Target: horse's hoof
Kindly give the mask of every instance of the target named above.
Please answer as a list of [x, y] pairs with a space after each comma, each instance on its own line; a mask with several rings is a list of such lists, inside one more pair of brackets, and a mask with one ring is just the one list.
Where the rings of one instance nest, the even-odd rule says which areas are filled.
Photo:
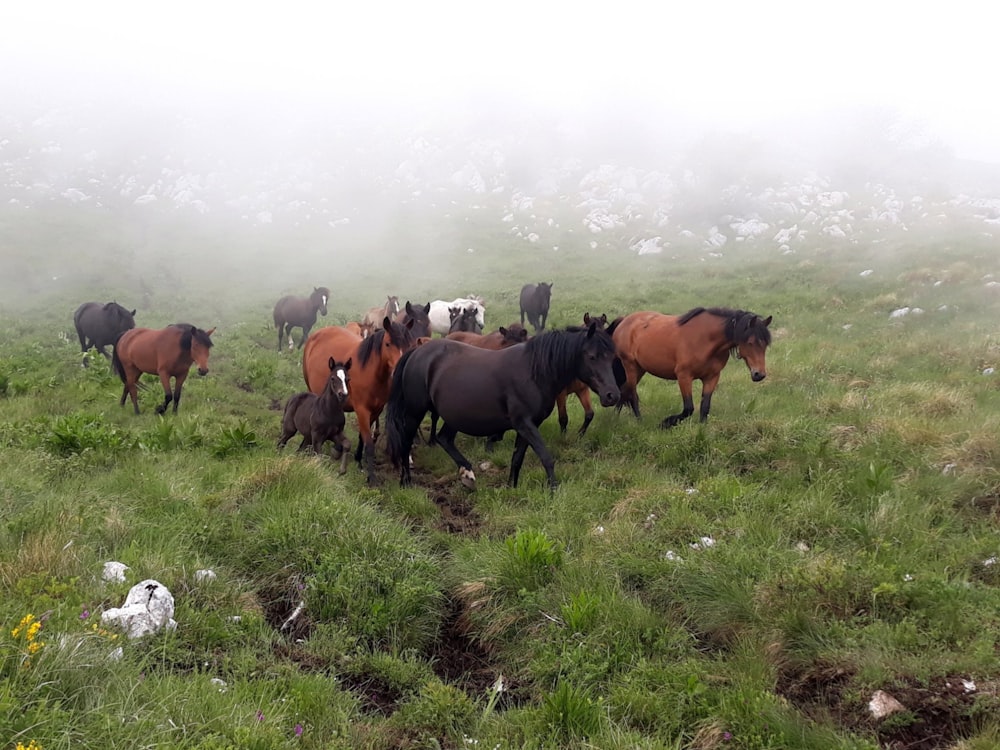
[[460, 481], [467, 489], [475, 491], [476, 487], [476, 478], [474, 473], [471, 469], [459, 468], [459, 474]]

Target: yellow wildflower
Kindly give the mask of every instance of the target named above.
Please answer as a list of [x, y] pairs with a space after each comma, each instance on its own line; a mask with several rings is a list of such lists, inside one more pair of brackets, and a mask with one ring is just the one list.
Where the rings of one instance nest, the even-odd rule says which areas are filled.
[[17, 743], [15, 750], [42, 750], [42, 745], [35, 740], [31, 740], [27, 746], [20, 742]]

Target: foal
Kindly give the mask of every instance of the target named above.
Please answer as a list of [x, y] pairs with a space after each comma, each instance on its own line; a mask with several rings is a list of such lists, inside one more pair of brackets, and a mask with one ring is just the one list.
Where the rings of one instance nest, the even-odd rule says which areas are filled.
[[329, 439], [334, 444], [331, 450], [331, 460], [341, 460], [339, 474], [344, 475], [350, 454], [350, 440], [344, 435], [345, 419], [343, 404], [348, 395], [348, 375], [352, 362], [350, 358], [344, 363], [337, 362], [331, 356], [328, 363], [331, 373], [323, 392], [318, 396], [310, 392], [297, 393], [287, 401], [282, 420], [282, 433], [276, 447], [281, 448], [298, 432], [304, 436], [298, 450], [303, 451], [311, 447], [315, 453], [320, 454], [324, 443]]

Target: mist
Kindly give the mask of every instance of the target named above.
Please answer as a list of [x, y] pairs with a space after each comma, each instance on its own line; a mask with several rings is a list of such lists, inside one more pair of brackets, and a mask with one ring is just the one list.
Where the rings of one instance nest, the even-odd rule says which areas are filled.
[[973, 8], [957, 4], [948, 19], [921, 14], [904, 5], [827, 7], [819, 19], [797, 5], [654, 10], [628, 3], [598, 12], [562, 4], [539, 9], [522, 2], [473, 11], [459, 4], [321, 11], [293, 3], [279, 9], [223, 4], [206, 9], [186, 2], [157, 12], [123, 3], [96, 10], [63, 3], [18, 8], [0, 36], [0, 247], [7, 270], [0, 279], [5, 306], [27, 296], [86, 288], [128, 295], [180, 276], [185, 263], [249, 291], [294, 292], [333, 273], [356, 275], [350, 292], [377, 302], [386, 282], [409, 284], [414, 298], [463, 296], [476, 258], [518, 246], [553, 264], [582, 251], [660, 255], [727, 253], [749, 243], [790, 254], [816, 240], [846, 248], [883, 241], [891, 232], [993, 231], [1000, 218], [1000, 116], [990, 94], [989, 39]]

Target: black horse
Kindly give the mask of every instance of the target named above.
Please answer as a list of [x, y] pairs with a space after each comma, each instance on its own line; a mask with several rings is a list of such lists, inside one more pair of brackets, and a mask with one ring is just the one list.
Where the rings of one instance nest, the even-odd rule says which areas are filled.
[[395, 318], [395, 322], [406, 325], [413, 321], [409, 327], [413, 338], [428, 337], [432, 335], [431, 325], [429, 314], [431, 306], [430, 301], [424, 305], [414, 305], [407, 301], [404, 309], [399, 312]]
[[282, 297], [275, 305], [273, 313], [274, 324], [277, 328], [278, 338], [278, 350], [281, 350], [283, 337], [287, 333], [289, 340], [289, 349], [293, 348], [291, 333], [292, 327], [301, 327], [303, 332], [297, 348], [301, 348], [317, 318], [317, 311], [323, 316], [327, 316], [327, 305], [330, 295], [329, 289], [325, 287], [315, 288], [308, 298], [291, 295]]
[[477, 317], [478, 312], [476, 307], [460, 308], [462, 307], [449, 307], [450, 324], [449, 333], [466, 332], [481, 334], [483, 328], [479, 325]]
[[515, 488], [528, 445], [537, 453], [553, 490], [558, 484], [554, 472], [554, 461], [537, 428], [552, 411], [557, 394], [576, 378], [585, 381], [599, 396], [604, 406], [616, 405], [620, 394], [614, 374], [615, 349], [610, 334], [593, 324], [588, 327], [551, 332], [519, 345], [499, 350], [482, 349], [448, 339], [435, 339], [405, 354], [394, 370], [387, 409], [387, 438], [389, 457], [400, 470], [401, 485], [410, 484], [409, 456], [418, 427], [428, 411], [444, 420], [436, 440], [458, 465], [460, 479], [467, 487], [475, 487], [475, 476], [470, 463], [454, 444], [458, 432], [476, 436], [491, 436], [513, 428], [517, 433], [508, 483]]
[[523, 327], [526, 317], [534, 328], [536, 333], [544, 328], [549, 311], [552, 283], [539, 282], [538, 284], [528, 284], [522, 287], [520, 294], [520, 322]]
[[302, 392], [290, 397], [285, 407], [282, 422], [282, 433], [276, 446], [280, 450], [297, 432], [303, 434], [303, 439], [297, 450], [303, 451], [311, 447], [318, 455], [327, 440], [332, 441], [331, 458], [341, 460], [339, 473], [344, 475], [350, 454], [350, 440], [343, 434], [346, 422], [343, 405], [349, 394], [349, 372], [352, 362], [350, 357], [344, 364], [330, 357], [328, 363], [330, 374], [322, 393], [318, 396], [310, 392]]
[[[74, 313], [74, 323], [79, 339], [82, 352], [86, 353], [90, 348], [94, 348], [110, 360], [111, 355], [105, 350], [105, 346], [115, 345], [123, 333], [135, 327], [135, 309], [129, 311], [116, 302], [109, 302], [103, 305], [97, 302], [87, 302], [80, 305]], [[84, 367], [89, 363], [84, 358]]]

